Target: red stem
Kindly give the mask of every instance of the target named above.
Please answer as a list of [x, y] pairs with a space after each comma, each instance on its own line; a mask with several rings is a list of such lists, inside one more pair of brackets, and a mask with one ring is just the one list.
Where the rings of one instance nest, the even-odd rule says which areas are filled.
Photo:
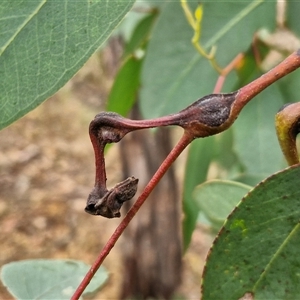
[[138, 211], [149, 195], [172, 164], [182, 152], [190, 143], [194, 138], [188, 131], [185, 131], [182, 137], [163, 162], [151, 179], [147, 185], [142, 193], [123, 219], [114, 232], [104, 247], [86, 275], [71, 298], [71, 300], [76, 300], [80, 297], [87, 286], [99, 268], [106, 257], [114, 246], [118, 239], [124, 231], [132, 219]]
[[233, 69], [237, 67], [237, 65], [241, 62], [244, 57], [245, 56], [241, 53], [239, 53], [222, 71], [219, 77], [218, 78], [217, 82], [213, 91], [214, 94], [220, 93], [224, 84], [225, 80], [227, 76]]
[[92, 134], [90, 132], [90, 138], [94, 149], [95, 157], [96, 172], [95, 177], [95, 187], [100, 189], [103, 194], [106, 189], [106, 174], [104, 156], [104, 145], [99, 145], [97, 138]]
[[222, 75], [220, 75], [217, 80], [216, 84], [214, 88], [213, 93], [216, 94], [220, 93], [224, 84], [225, 80], [226, 77]]
[[257, 79], [251, 82], [245, 86], [240, 89], [236, 98], [235, 109], [239, 111], [255, 96], [266, 88], [270, 85], [278, 80], [283, 77], [297, 69], [300, 65], [300, 49], [289, 56], [283, 61], [272, 69]]
[[[178, 143], [173, 149], [158, 169], [149, 182], [142, 193], [121, 222], [100, 253], [98, 257], [75, 292], [71, 299], [74, 300], [79, 298], [88, 284], [95, 274], [110, 251], [114, 246], [116, 242], [149, 195], [171, 165], [192, 140], [194, 139], [193, 130], [189, 131], [188, 128]], [[242, 109], [252, 98], [274, 82], [300, 67], [300, 49], [292, 54], [277, 66], [268, 72], [239, 90], [236, 96], [233, 109], [231, 113], [232, 116], [230, 122], [226, 123], [232, 123]], [[161, 126], [174, 125], [174, 118], [178, 118], [178, 124], [179, 126], [183, 111], [180, 113], [164, 117], [149, 121], [136, 121], [126, 120], [127, 128], [137, 130], [135, 129], [147, 128], [157, 126]], [[227, 72], [231, 70], [242, 57], [237, 57], [228, 67]], [[105, 173], [99, 174], [96, 175], [96, 180], [98, 177], [106, 180]], [[227, 125], [222, 127], [224, 131], [229, 125]], [[92, 139], [93, 145], [95, 147], [95, 140]]]

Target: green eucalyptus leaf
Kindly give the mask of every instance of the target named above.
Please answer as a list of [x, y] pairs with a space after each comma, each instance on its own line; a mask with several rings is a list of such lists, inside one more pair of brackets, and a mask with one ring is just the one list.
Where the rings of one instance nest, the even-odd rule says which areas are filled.
[[276, 136], [276, 132], [274, 122], [274, 116], [284, 103], [282, 96], [276, 84], [274, 84], [255, 97], [243, 110], [233, 126], [234, 136], [234, 148], [240, 160], [243, 164], [245, 168], [245, 173], [256, 174], [263, 178], [264, 178], [281, 169], [286, 165]]
[[187, 248], [190, 242], [193, 231], [197, 222], [199, 212], [203, 214], [197, 205], [193, 196], [193, 192], [196, 186], [206, 181], [208, 174], [209, 168], [212, 162], [216, 162], [218, 165], [218, 171], [228, 176], [240, 168], [240, 164], [232, 148], [233, 144], [233, 133], [231, 128], [223, 133], [203, 139], [200, 139], [193, 141], [189, 149], [185, 172], [184, 184], [183, 203], [184, 216], [183, 225], [183, 236], [185, 249]]
[[0, 128], [5, 127], [37, 106], [58, 90], [73, 76], [108, 37], [132, 6], [135, 1], [131, 0], [125, 1], [121, 0], [111, 1], [98, 0], [94, 1], [47, 1], [43, 0], [31, 1], [16, 0], [12, 1], [5, 0], [0, 2], [0, 45], [1, 49], [0, 58]]
[[299, 36], [300, 34], [299, 19], [299, 15], [298, 15], [300, 8], [300, 2], [298, 1], [291, 1], [287, 2], [287, 15], [286, 17], [288, 29], [289, 27], [293, 32]]
[[[259, 68], [257, 64], [257, 61], [254, 54], [253, 46], [251, 44], [251, 47], [245, 52], [241, 62], [238, 65], [236, 69], [238, 75], [239, 81], [237, 86], [236, 89], [247, 84], [248, 83], [256, 77], [259, 76]], [[269, 48], [268, 48], [261, 43], [257, 43], [255, 46], [259, 54], [260, 60], [263, 60], [269, 51]]]
[[[198, 54], [190, 42], [193, 35], [193, 30], [188, 24], [178, 0], [167, 3], [163, 8], [153, 31], [151, 40], [149, 44], [142, 73], [141, 108], [145, 117], [150, 118], [159, 116], [178, 111], [203, 96], [212, 92], [218, 76], [217, 72], [213, 70], [209, 62]], [[238, 53], [248, 50], [254, 32], [263, 25], [271, 30], [274, 26], [275, 2], [265, 1], [233, 1], [228, 6], [228, 1], [202, 1], [204, 9], [201, 42], [208, 51], [214, 45], [218, 46], [217, 55], [217, 61], [223, 66], [227, 65]], [[232, 74], [227, 78], [224, 90], [231, 91], [237, 78]], [[197, 2], [189, 3], [194, 10]]]
[[139, 79], [142, 62], [142, 60], [138, 59], [131, 55], [124, 63], [120, 69], [115, 79], [109, 96], [107, 105], [106, 110], [116, 112], [124, 116], [126, 116], [132, 107], [135, 101], [140, 82]]
[[258, 174], [244, 173], [242, 173], [238, 175], [234, 177], [233, 176], [233, 180], [250, 186], [254, 186], [256, 185], [260, 182], [266, 178], [266, 176]]
[[224, 180], [211, 180], [197, 186], [194, 191], [193, 195], [196, 202], [199, 208], [205, 215], [208, 219], [214, 226], [216, 228], [220, 229], [226, 219], [235, 206], [236, 206], [243, 196], [248, 193], [251, 188], [251, 186], [246, 185], [236, 182]]
[[227, 171], [226, 175], [230, 175], [230, 173], [239, 171], [241, 167], [240, 163], [236, 154], [233, 148], [234, 142], [234, 137], [232, 127], [217, 135], [216, 136], [216, 160], [221, 168]]
[[197, 222], [199, 210], [193, 198], [192, 194], [195, 187], [206, 180], [209, 166], [215, 154], [215, 137], [214, 136], [203, 139], [194, 140], [189, 149], [187, 162], [186, 162], [184, 183], [183, 198], [183, 209], [184, 213], [183, 228], [183, 237], [184, 249], [187, 249]]
[[300, 258], [299, 254], [300, 240], [300, 228], [299, 224], [300, 216], [300, 191], [299, 187], [300, 165], [295, 165], [269, 177], [254, 188], [250, 192], [231, 213], [213, 244], [208, 256], [202, 279], [202, 300], [215, 299], [239, 299], [247, 293], [251, 293], [254, 299], [298, 299], [300, 291]]
[[281, 93], [281, 95], [285, 103], [297, 102], [300, 101], [299, 87], [300, 77], [300, 70], [296, 70], [296, 71], [286, 76], [277, 82]]
[[[78, 286], [88, 271], [90, 267], [81, 261], [67, 260], [55, 260], [38, 259], [34, 260], [27, 260], [9, 263], [3, 266], [1, 270], [1, 279], [4, 284], [12, 295], [17, 299], [70, 299]], [[90, 283], [84, 292], [84, 294], [94, 293], [96, 291], [105, 283], [108, 278], [108, 274], [102, 266], [95, 275]]]
[[152, 11], [154, 12], [150, 14], [145, 17], [136, 25], [133, 33], [130, 39], [126, 45], [124, 51], [124, 57], [133, 53], [140, 48], [142, 48], [147, 42], [150, 36], [150, 33], [153, 26], [155, 20], [157, 16], [156, 11]]
[[138, 22], [134, 30], [130, 39], [126, 45], [124, 51], [125, 60], [118, 73], [114, 81], [108, 100], [106, 109], [109, 111], [113, 111], [125, 116], [127, 115], [136, 100], [138, 91], [140, 84], [140, 73], [143, 61], [143, 57], [137, 57], [135, 52], [138, 50], [146, 49], [148, 39], [156, 16], [153, 12], [152, 14], [148, 15]]

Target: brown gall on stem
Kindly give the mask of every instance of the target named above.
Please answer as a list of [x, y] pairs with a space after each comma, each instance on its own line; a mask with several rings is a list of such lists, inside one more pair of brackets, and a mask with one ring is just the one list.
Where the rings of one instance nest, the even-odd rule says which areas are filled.
[[108, 143], [117, 142], [123, 138], [129, 132], [142, 129], [164, 126], [180, 126], [187, 131], [193, 131], [195, 138], [203, 137], [221, 132], [225, 129], [225, 125], [231, 117], [231, 113], [232, 107], [236, 98], [237, 92], [231, 92], [233, 93], [221, 94], [212, 94], [202, 97], [186, 108], [177, 113], [154, 119], [146, 120], [133, 120], [122, 117], [116, 113], [104, 112], [97, 115], [90, 125], [90, 134], [97, 138], [102, 143]]
[[133, 198], [137, 191], [138, 179], [130, 177], [125, 180], [119, 183], [114, 187], [110, 190], [106, 192], [103, 196], [99, 195], [95, 189], [91, 193], [87, 201], [87, 205], [85, 211], [93, 215], [100, 215], [109, 218], [121, 217], [120, 210], [124, 202], [129, 200]]
[[283, 153], [289, 165], [293, 165], [299, 163], [299, 159], [296, 142], [296, 138], [300, 131], [300, 103], [291, 103], [283, 106], [275, 116], [275, 122], [277, 135], [280, 146]]
[[180, 120], [174, 125], [178, 125], [185, 129], [185, 131], [189, 132], [194, 138], [198, 138], [210, 136], [221, 132], [228, 128], [234, 121], [236, 117], [232, 115], [232, 108], [236, 98], [237, 92], [231, 92], [233, 93], [221, 94], [212, 94], [204, 97], [198, 100], [191, 105], [177, 114], [180, 115]]

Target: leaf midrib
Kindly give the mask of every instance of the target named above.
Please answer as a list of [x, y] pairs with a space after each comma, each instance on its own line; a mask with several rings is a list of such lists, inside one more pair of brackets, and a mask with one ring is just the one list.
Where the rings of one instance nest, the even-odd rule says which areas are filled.
[[300, 230], [300, 223], [296, 224], [292, 231], [289, 233], [288, 234], [277, 250], [272, 257], [269, 262], [266, 266], [253, 287], [252, 291], [256, 291], [257, 288], [259, 284], [263, 279], [272, 267], [273, 262], [275, 261], [280, 253], [288, 243], [291, 237], [296, 233], [297, 233], [297, 230]]

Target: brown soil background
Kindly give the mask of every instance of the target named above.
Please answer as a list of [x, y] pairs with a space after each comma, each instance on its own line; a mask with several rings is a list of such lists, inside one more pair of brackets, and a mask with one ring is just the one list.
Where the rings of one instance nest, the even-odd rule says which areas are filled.
[[[102, 110], [117, 68], [112, 61], [111, 52], [104, 52], [93, 56], [79, 73], [60, 91], [26, 116], [0, 132], [0, 222], [1, 226], [0, 237], [1, 249], [0, 266], [9, 262], [27, 259], [39, 258], [76, 259], [91, 264], [119, 223], [121, 219], [107, 219], [86, 214], [84, 210], [86, 199], [94, 183], [94, 155], [88, 134], [88, 126], [95, 114]], [[178, 288], [176, 299], [200, 299], [200, 279], [205, 257], [212, 239], [205, 229], [198, 227], [193, 236], [192, 244], [184, 257], [184, 267], [182, 284]], [[96, 295], [95, 299], [118, 299], [120, 284], [127, 271], [122, 268], [121, 253], [122, 247], [126, 247], [126, 241], [121, 238], [103, 264], [111, 274], [104, 288]], [[108, 187], [117, 182], [121, 174], [117, 146], [112, 146], [106, 158], [108, 181]], [[0, 289], [0, 299], [13, 299], [1, 284]], [[182, 175], [184, 158], [177, 163], [179, 179]]]

